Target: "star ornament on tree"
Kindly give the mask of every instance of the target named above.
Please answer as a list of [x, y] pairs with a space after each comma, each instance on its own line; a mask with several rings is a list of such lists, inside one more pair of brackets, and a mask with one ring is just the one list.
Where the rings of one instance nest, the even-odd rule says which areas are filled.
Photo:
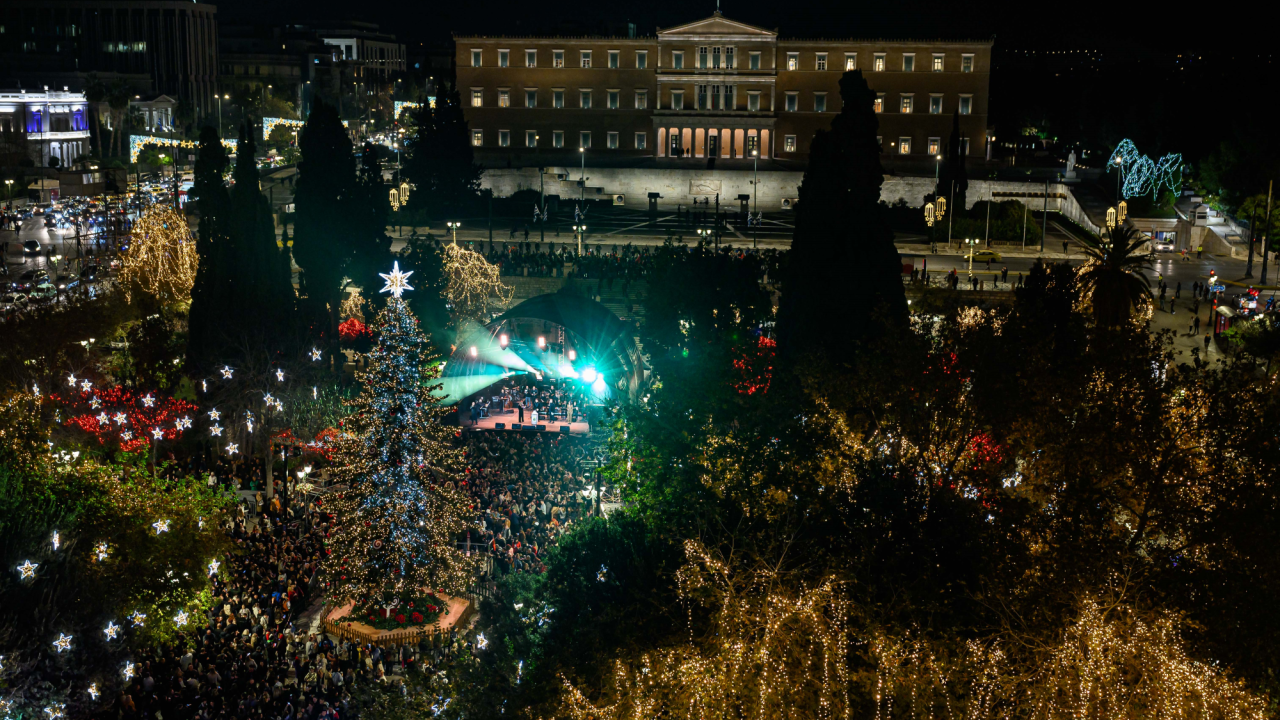
[[135, 612], [128, 617], [132, 622], [134, 626], [142, 626], [145, 620], [146, 615], [135, 609]]
[[68, 379], [68, 385], [74, 388], [78, 381], [74, 374], [69, 374]]
[[215, 559], [209, 562], [208, 568], [209, 576], [212, 576], [216, 574], [220, 565], [219, 561]]
[[159, 535], [164, 532], [168, 532], [170, 527], [170, 520], [164, 519], [166, 520], [160, 520], [152, 524], [152, 527], [156, 529], [156, 534]]
[[81, 384], [81, 388], [83, 392], [89, 392], [92, 387], [92, 383], [88, 380], [84, 380]]
[[182, 627], [188, 622], [189, 616], [185, 611], [180, 611], [174, 618], [174, 622], [178, 627]]
[[100, 399], [96, 396], [91, 399], [90, 405], [92, 409], [99, 409], [102, 403]]
[[122, 672], [125, 681], [128, 682], [135, 674], [135, 664], [131, 662], [125, 662]]
[[322, 352], [318, 349], [313, 347], [310, 353], [311, 361], [317, 361], [321, 360]]
[[233, 370], [228, 366], [224, 365], [224, 367], [221, 371], [222, 377], [225, 379], [232, 379]]
[[113, 621], [109, 621], [108, 625], [103, 631], [108, 641], [109, 640], [113, 640], [119, 635], [120, 627], [115, 625]]
[[100, 425], [107, 425], [110, 421], [110, 417], [104, 412], [98, 415], [96, 419]]
[[113, 416], [113, 420], [119, 425], [122, 425], [126, 422], [127, 418], [126, 414], [122, 412], [118, 412]]
[[52, 643], [56, 648], [58, 653], [60, 653], [64, 650], [70, 650], [72, 637], [61, 633], [58, 639]]
[[157, 427], [152, 430], [153, 437], [157, 440], [161, 440], [164, 439], [164, 432], [161, 428]]
[[35, 576], [36, 569], [40, 565], [37, 563], [33, 563], [29, 560], [27, 560], [17, 568], [20, 573], [21, 579], [29, 579]]
[[127, 442], [132, 439], [133, 435], [130, 431], [125, 431], [121, 433], [121, 439]]
[[148, 393], [141, 400], [144, 406], [149, 408], [154, 405], [155, 400], [152, 394]]
[[276, 377], [278, 382], [282, 382], [284, 379], [285, 372], [281, 369], [276, 369]]
[[211, 421], [218, 421], [220, 417], [220, 412], [215, 408], [210, 410], [208, 414]]
[[210, 427], [210, 431], [212, 436], [221, 436], [223, 428], [216, 424]]
[[386, 286], [379, 291], [382, 292], [389, 292], [393, 297], [400, 298], [404, 291], [414, 289], [407, 281], [408, 277], [412, 275], [414, 271], [401, 272], [398, 267], [398, 260], [393, 265], [393, 271], [388, 274], [379, 274], [386, 282]]
[[238, 453], [238, 444], [232, 443], [227, 445], [227, 451], [229, 455], [234, 455]]
[[92, 700], [97, 700], [99, 693], [96, 683], [90, 686], [87, 690], [88, 694], [90, 694]]

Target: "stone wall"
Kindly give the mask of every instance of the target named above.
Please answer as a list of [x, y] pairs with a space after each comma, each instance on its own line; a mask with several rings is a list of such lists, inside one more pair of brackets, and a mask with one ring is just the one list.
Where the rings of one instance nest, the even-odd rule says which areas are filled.
[[[582, 193], [589, 199], [605, 200], [615, 195], [623, 195], [625, 206], [641, 209], [647, 207], [649, 192], [661, 193], [659, 205], [668, 208], [719, 195], [721, 205], [733, 205], [739, 195], [752, 195], [753, 171], [729, 170], [635, 168], [587, 168], [585, 193], [577, 185], [582, 169], [552, 166], [543, 179], [543, 191], [548, 195], [557, 195], [566, 200], [577, 198]], [[996, 200], [1017, 200], [1029, 204], [1033, 210], [1043, 210], [1045, 184], [1032, 182], [969, 180], [967, 207], [994, 194]], [[796, 198], [804, 174], [799, 171], [768, 171], [759, 174], [759, 195], [756, 201], [761, 210], [776, 211], [783, 208], [783, 200]], [[538, 168], [488, 169], [483, 174], [482, 186], [493, 190], [497, 197], [507, 197], [521, 190], [540, 190]], [[923, 207], [923, 197], [933, 191], [934, 179], [929, 177], [886, 176], [880, 199], [891, 204], [901, 201], [912, 207]], [[1050, 182], [1048, 208], [1097, 233], [1101, 230], [1090, 221], [1066, 184]]]

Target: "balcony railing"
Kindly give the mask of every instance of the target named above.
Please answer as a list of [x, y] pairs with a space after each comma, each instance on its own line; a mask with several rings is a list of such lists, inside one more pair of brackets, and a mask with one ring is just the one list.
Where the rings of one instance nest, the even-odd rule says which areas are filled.
[[28, 133], [26, 137], [29, 140], [73, 140], [87, 139], [91, 136], [89, 130], [84, 130], [80, 131], [66, 131], [58, 132]]

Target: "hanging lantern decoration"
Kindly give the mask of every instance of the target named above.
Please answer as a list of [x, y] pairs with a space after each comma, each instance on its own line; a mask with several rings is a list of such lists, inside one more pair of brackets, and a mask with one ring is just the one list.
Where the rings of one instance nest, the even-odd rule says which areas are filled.
[[1118, 213], [1117, 220], [1119, 223], [1123, 223], [1127, 216], [1127, 202], [1122, 199], [1118, 205]]
[[939, 197], [937, 200], [936, 214], [936, 218], [940, 220], [941, 218], [945, 216], [946, 208], [946, 197]]
[[935, 220], [935, 207], [933, 203], [927, 203], [924, 209], [925, 219], [928, 226], [933, 227]]
[[389, 201], [393, 211], [398, 211], [400, 204], [400, 196], [397, 188], [393, 187], [389, 192]]
[[410, 191], [410, 187], [407, 181], [402, 181], [399, 186], [399, 201], [402, 206], [407, 206], [408, 199]]
[[1117, 209], [1114, 207], [1110, 207], [1106, 212], [1106, 226], [1110, 229], [1115, 228], [1117, 223]]

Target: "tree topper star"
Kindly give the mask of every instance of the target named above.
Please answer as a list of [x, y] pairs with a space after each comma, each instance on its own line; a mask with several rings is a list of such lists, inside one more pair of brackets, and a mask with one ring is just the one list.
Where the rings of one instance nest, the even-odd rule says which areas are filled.
[[414, 271], [401, 272], [398, 267], [398, 260], [393, 265], [393, 271], [388, 274], [379, 274], [386, 282], [386, 286], [379, 291], [382, 292], [388, 292], [394, 297], [399, 298], [405, 290], [411, 290], [415, 289], [407, 282], [408, 277], [412, 275]]

